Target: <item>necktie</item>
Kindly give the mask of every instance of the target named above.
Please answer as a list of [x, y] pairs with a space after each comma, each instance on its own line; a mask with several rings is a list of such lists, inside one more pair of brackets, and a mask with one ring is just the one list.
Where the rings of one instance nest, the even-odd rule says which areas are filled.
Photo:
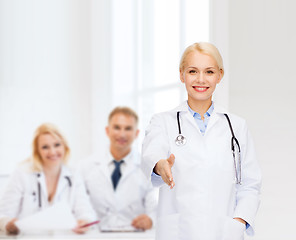
[[115, 164], [115, 168], [111, 176], [113, 184], [114, 191], [115, 190], [116, 190], [117, 185], [121, 176], [120, 167], [120, 166], [123, 162], [123, 160], [119, 161], [113, 160], [114, 164]]

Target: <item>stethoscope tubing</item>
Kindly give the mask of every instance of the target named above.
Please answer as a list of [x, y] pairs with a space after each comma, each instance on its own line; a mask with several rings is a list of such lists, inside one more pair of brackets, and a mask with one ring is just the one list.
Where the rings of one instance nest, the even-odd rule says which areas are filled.
[[179, 135], [181, 135], [181, 131], [180, 120], [180, 113], [178, 110], [177, 115], [177, 121], [179, 133]]
[[[38, 195], [38, 205], [40, 209], [42, 208], [42, 204], [41, 189], [41, 185], [39, 181], [39, 180], [37, 181]], [[65, 178], [68, 182], [69, 187], [71, 188], [72, 186], [72, 182], [69, 176], [65, 176]], [[40, 177], [40, 176], [39, 172], [37, 175], [38, 179]]]
[[[236, 182], [237, 184], [241, 184], [241, 160], [240, 155], [241, 157], [241, 151], [239, 142], [237, 138], [235, 137], [233, 129], [229, 116], [226, 114], [224, 114], [228, 122], [231, 132], [232, 136], [231, 141], [231, 148], [233, 156], [234, 162], [235, 171], [236, 175]], [[237, 145], [238, 149], [238, 163], [239, 169], [237, 169], [237, 164], [235, 154], [235, 144]]]
[[[231, 140], [231, 149], [233, 157], [234, 163], [234, 167], [236, 180], [236, 184], [240, 184], [241, 185], [241, 163], [241, 152], [240, 145], [238, 140], [235, 136], [231, 122], [229, 117], [228, 114], [225, 113], [224, 115], [226, 118], [228, 122], [230, 130], [232, 135]], [[177, 115], [177, 120], [179, 135], [177, 136], [181, 136], [185, 139], [186, 138], [182, 135], [180, 121], [180, 113], [178, 110]], [[237, 145], [238, 149], [238, 168], [237, 170], [237, 165], [235, 153], [235, 145]], [[176, 139], [176, 144], [179, 145], [183, 145], [181, 144], [177, 144], [177, 140]], [[177, 138], [178, 140], [178, 137]]]
[[38, 182], [38, 198], [39, 208], [43, 207], [42, 206], [41, 191], [41, 186], [39, 180]]

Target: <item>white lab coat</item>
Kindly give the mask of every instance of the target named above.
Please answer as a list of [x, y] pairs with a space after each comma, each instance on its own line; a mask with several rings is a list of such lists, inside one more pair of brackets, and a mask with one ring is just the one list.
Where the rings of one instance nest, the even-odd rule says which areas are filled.
[[153, 188], [151, 183], [144, 175], [140, 167], [140, 155], [134, 151], [124, 158], [125, 164], [124, 168], [121, 167], [121, 175], [122, 173], [115, 192], [113, 188], [109, 163], [113, 158], [108, 150], [105, 154], [95, 154], [87, 159], [85, 161], [82, 166], [82, 173], [87, 191], [90, 197], [92, 205], [96, 212], [98, 217], [101, 221], [101, 226], [109, 228], [115, 227], [114, 228], [131, 226], [131, 223], [133, 219], [141, 214], [147, 214], [152, 219], [153, 223], [156, 217], [156, 213], [158, 192], [158, 188]]
[[[81, 177], [66, 166], [62, 166], [61, 172], [58, 183], [56, 192], [53, 199], [49, 204], [45, 176], [43, 172], [37, 172], [32, 170], [32, 162], [26, 161], [19, 165], [11, 176], [5, 191], [0, 201], [0, 230], [5, 231], [6, 224], [13, 218], [21, 219], [48, 207], [53, 204], [60, 201], [67, 201], [69, 204], [76, 219], [82, 219], [87, 221], [91, 221], [95, 220], [95, 214], [90, 203]], [[38, 181], [40, 185], [41, 208], [39, 205], [39, 200]]]
[[[231, 132], [227, 120], [223, 114], [227, 112], [218, 106], [214, 105], [214, 110], [211, 116], [204, 137], [200, 132], [198, 126], [190, 113], [186, 101], [171, 111], [154, 115], [147, 129], [143, 144], [142, 159], [142, 169], [149, 179], [155, 165], [159, 160], [168, 158], [172, 152], [175, 156], [175, 162], [172, 168], [172, 172], [175, 183], [175, 187], [171, 190], [167, 185], [163, 184], [160, 189], [158, 215], [156, 230], [156, 240], [240, 240], [244, 239], [245, 226], [232, 218], [237, 217], [244, 219], [249, 225], [246, 231], [250, 236], [254, 233], [253, 226], [259, 203], [259, 194], [261, 183], [261, 173], [255, 155], [254, 145], [244, 120], [228, 112], [235, 135], [241, 146], [242, 176], [242, 185], [235, 184], [235, 176], [234, 165], [231, 148]], [[187, 138], [187, 143], [182, 146], [177, 146], [175, 140], [178, 133], [177, 114], [180, 110], [181, 133]], [[152, 175], [152, 183], [163, 183], [159, 176]]]

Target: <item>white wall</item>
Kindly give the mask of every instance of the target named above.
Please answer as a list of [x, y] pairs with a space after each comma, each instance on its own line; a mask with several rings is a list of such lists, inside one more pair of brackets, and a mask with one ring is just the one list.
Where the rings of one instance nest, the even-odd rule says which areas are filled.
[[229, 42], [229, 0], [210, 0], [210, 42], [214, 44], [219, 50], [223, 58], [224, 70], [225, 68], [223, 79], [217, 86], [214, 96], [214, 101], [220, 105], [228, 109], [229, 105], [229, 47], [230, 49]]
[[49, 0], [36, 1], [32, 0], [0, 0], [0, 7], [0, 134], [0, 174], [10, 173], [14, 169], [16, 164], [29, 156], [31, 148], [31, 143], [33, 132], [40, 123], [47, 122], [55, 123], [65, 134], [72, 150], [72, 161], [76, 161], [90, 153], [91, 124], [91, 111], [90, 107], [91, 101], [90, 92], [91, 86], [90, 75], [91, 58], [90, 51], [90, 1], [83, 1], [75, 0], [71, 1]]
[[295, 11], [296, 2], [287, 0], [259, 1], [230, 1], [229, 16], [229, 57], [230, 63], [229, 104], [230, 110], [247, 119], [248, 124], [254, 138], [263, 174], [262, 200], [257, 219], [257, 234], [253, 239], [260, 240], [276, 240], [280, 239], [291, 240], [296, 239], [295, 223], [296, 207], [296, 176], [295, 172], [296, 166], [296, 160], [294, 151], [296, 146], [296, 113], [295, 109], [296, 97], [295, 91], [296, 85], [295, 69], [296, 41], [295, 25], [296, 19]]
[[113, 94], [111, 76], [112, 76], [111, 67], [111, 40], [112, 36], [111, 29], [111, 0], [91, 0], [91, 77], [91, 88], [89, 93], [91, 97], [91, 102], [90, 106], [91, 112], [91, 119], [90, 123], [91, 127], [91, 137], [88, 142], [91, 146], [91, 151], [97, 151], [108, 143], [105, 132], [105, 128], [109, 112], [113, 105], [112, 100]]
[[[77, 161], [106, 143], [104, 128], [108, 114], [113, 106], [112, 73], [112, 34], [111, 9], [111, 0], [45, 0], [41, 1], [27, 0], [0, 0], [0, 169], [0, 174], [8, 172], [14, 167], [14, 163], [23, 160], [29, 153], [33, 130], [43, 121], [52, 121], [59, 125], [69, 139], [73, 152], [73, 161]], [[296, 85], [294, 69], [296, 52], [295, 15], [296, 4], [288, 0], [257, 1], [253, 0], [211, 0], [211, 39], [221, 51], [225, 61], [226, 73], [216, 98], [220, 103], [247, 120], [255, 141], [263, 174], [262, 202], [257, 219], [257, 235], [252, 239], [261, 240], [296, 239], [296, 234], [293, 230], [296, 212], [296, 173], [296, 160], [292, 151], [296, 144], [296, 116], [294, 104], [296, 100], [294, 89]], [[7, 168], [3, 172], [3, 164]]]

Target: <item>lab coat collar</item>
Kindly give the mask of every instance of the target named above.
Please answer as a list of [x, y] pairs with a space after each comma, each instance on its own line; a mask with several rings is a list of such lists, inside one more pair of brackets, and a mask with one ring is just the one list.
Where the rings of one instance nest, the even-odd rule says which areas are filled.
[[123, 158], [126, 164], [126, 165], [123, 171], [122, 170], [122, 175], [120, 180], [119, 183], [118, 187], [120, 187], [121, 183], [125, 181], [130, 175], [130, 173], [137, 169], [139, 167], [140, 161], [137, 161], [140, 159], [140, 155], [137, 156], [137, 152], [133, 150], [124, 158]]
[[[134, 153], [132, 149], [127, 155], [122, 158], [123, 161], [124, 159], [124, 163], [128, 164], [127, 165], [133, 161], [133, 155]], [[108, 161], [107, 164], [111, 164], [112, 161], [113, 163], [114, 158], [109, 150], [107, 153], [107, 158], [106, 160]], [[110, 149], [109, 147], [108, 150]]]
[[170, 111], [175, 112], [185, 112], [189, 111], [188, 108], [187, 101], [188, 100], [184, 101], [177, 107]]
[[70, 178], [72, 177], [72, 173], [68, 167], [64, 165], [62, 165], [61, 168], [60, 178], [62, 179], [63, 178], [70, 177]]
[[[69, 168], [64, 165], [61, 165], [61, 172], [59, 177], [58, 184], [55, 195], [54, 196], [53, 203], [57, 197], [62, 190], [65, 188], [63, 187], [69, 187], [69, 184], [71, 183], [72, 186], [72, 174]], [[40, 183], [41, 189], [42, 194], [45, 196], [45, 199], [48, 199], [48, 191], [47, 189], [45, 175], [43, 171], [32, 171], [36, 174], [37, 178], [37, 181]], [[68, 180], [69, 178], [70, 180]], [[70, 183], [68, 182], [70, 181]]]
[[[123, 157], [125, 168], [123, 172], [122, 170], [122, 180], [125, 178], [123, 177], [127, 175], [136, 168], [140, 163], [140, 162], [136, 160], [139, 160], [139, 157], [136, 156], [136, 151], [135, 151], [132, 149], [129, 154], [128, 154], [124, 157]], [[109, 150], [109, 156], [108, 161], [109, 159], [108, 165], [109, 163], [110, 165], [114, 158], [110, 152]]]
[[54, 199], [55, 200], [63, 190], [65, 188], [71, 188], [73, 183], [72, 180], [72, 174], [69, 168], [63, 165], [62, 166], [61, 171], [58, 183], [57, 189], [55, 194]]
[[214, 103], [214, 109], [213, 113], [225, 114], [229, 114], [228, 109], [227, 111], [225, 107], [224, 109], [224, 107]]
[[214, 110], [210, 118], [205, 134], [207, 134], [207, 132], [209, 132], [212, 127], [217, 123], [220, 118], [221, 120], [221, 117], [226, 118], [222, 115], [227, 114], [228, 114], [228, 111], [224, 108], [216, 104], [215, 106], [214, 104]]
[[[69, 168], [63, 164], [61, 166], [61, 170], [60, 177], [64, 177], [68, 176], [66, 177], [71, 177], [72, 175], [72, 174]], [[38, 176], [39, 173], [40, 177], [43, 176], [44, 176], [44, 175], [43, 171], [33, 171], [33, 173], [34, 173]]]
[[[106, 149], [105, 153], [101, 154], [97, 153], [92, 155], [92, 157], [91, 157], [96, 164], [103, 164], [107, 165], [111, 163], [114, 159], [110, 151], [110, 147], [109, 145]], [[124, 157], [123, 160], [126, 162], [132, 161], [134, 152], [132, 149], [131, 152]]]
[[[110, 176], [110, 170], [108, 165], [113, 159], [110, 153], [110, 151], [103, 151], [99, 152], [96, 152], [91, 155], [88, 160], [89, 160], [93, 163], [92, 164], [91, 166], [95, 167], [97, 172], [96, 174], [100, 174], [102, 177], [103, 175], [110, 186], [110, 187], [112, 186], [112, 182]], [[110, 149], [108, 148], [107, 148], [108, 150]]]
[[[189, 112], [187, 101], [187, 100], [183, 102], [177, 107], [170, 111], [175, 112]], [[214, 109], [213, 113], [227, 114], [229, 112], [226, 109], [219, 105], [214, 102], [213, 101]]]
[[[221, 106], [220, 106], [214, 102], [213, 101], [214, 108], [213, 113], [212, 113], [206, 130], [205, 135], [207, 135], [207, 133], [215, 124], [223, 114], [228, 114], [228, 111], [224, 108]], [[178, 106], [170, 112], [173, 112], [174, 114], [179, 111], [182, 114], [186, 115], [187, 118], [194, 128], [195, 127], [198, 131], [200, 134], [200, 131], [190, 112], [188, 108], [187, 100], [183, 102]]]
[[[107, 148], [106, 149], [105, 154], [97, 154], [93, 156], [93, 160], [96, 165], [99, 165], [103, 175], [105, 175], [108, 180], [111, 184], [110, 172], [109, 165], [114, 159], [110, 151], [110, 147], [109, 147]], [[122, 175], [120, 182], [121, 180], [122, 182], [126, 175], [132, 171], [138, 165], [140, 165], [140, 157], [137, 157], [137, 152], [132, 149], [130, 153], [123, 158], [125, 166], [124, 172], [123, 170]]]

